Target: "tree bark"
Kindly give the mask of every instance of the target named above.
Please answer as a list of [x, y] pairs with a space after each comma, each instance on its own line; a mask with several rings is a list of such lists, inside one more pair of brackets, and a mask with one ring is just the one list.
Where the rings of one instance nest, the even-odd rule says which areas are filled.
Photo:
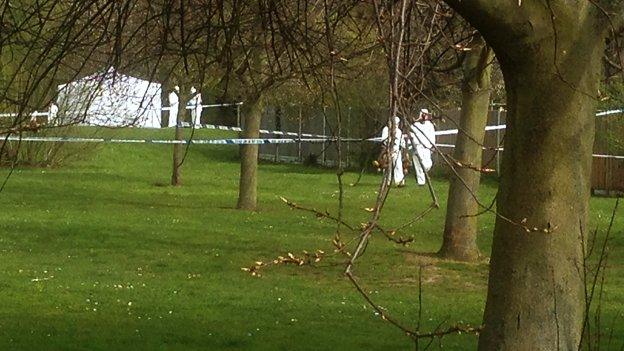
[[485, 328], [479, 339], [479, 350], [577, 350], [581, 339], [585, 299], [583, 291], [583, 237], [587, 227], [595, 106], [601, 72], [601, 58], [604, 53], [606, 30], [605, 17], [590, 2], [572, 1], [523, 1], [519, 6], [515, 1], [446, 0], [478, 29], [497, 55], [506, 83], [508, 112], [501, 178], [497, 200], [499, 215], [495, 224], [487, 298], [484, 316]]
[[[239, 193], [237, 205], [238, 209], [254, 211], [257, 207], [257, 178], [258, 156], [259, 145], [240, 145], [240, 151], [241, 167], [239, 187]], [[258, 138], [262, 114], [264, 107], [261, 98], [257, 98], [247, 105], [244, 117], [245, 121], [244, 129], [241, 134], [243, 138]]]
[[598, 89], [601, 57], [604, 52], [604, 42], [592, 28], [560, 27], [560, 36], [534, 42], [536, 47], [526, 55], [520, 54], [525, 48], [519, 45], [514, 61], [503, 60], [502, 67], [506, 82], [508, 109], [506, 138], [498, 200], [498, 213], [519, 223], [525, 222], [531, 232], [498, 217], [495, 227], [487, 300], [484, 319], [487, 326], [479, 341], [479, 350], [576, 350], [580, 341], [584, 308], [582, 271], [583, 261], [582, 236], [586, 229], [589, 201], [589, 185], [594, 129], [595, 99]]
[[[173, 162], [171, 182], [171, 186], [178, 186], [182, 185], [181, 174], [181, 164], [182, 144], [173, 144]], [[178, 140], [183, 140], [182, 133], [182, 129], [179, 124], [181, 120], [180, 117], [180, 112], [178, 112], [178, 122], [175, 127], [175, 135], [174, 139], [180, 141]], [[179, 110], [183, 110], [182, 108]]]
[[[186, 112], [186, 104], [188, 100], [186, 85], [181, 85], [178, 95], [179, 104], [176, 119], [175, 134], [174, 138], [179, 141], [183, 140], [183, 130], [180, 124], [183, 122]], [[171, 186], [182, 186], [181, 169], [183, 149], [183, 144], [176, 143], [178, 144], [173, 144], [173, 162], [171, 182]]]
[[[493, 56], [492, 51], [481, 39], [479, 44], [472, 48], [467, 54], [463, 63], [464, 78], [462, 84], [462, 108], [460, 118], [460, 127], [462, 132], [458, 133], [453, 157], [463, 164], [481, 167], [482, 159], [482, 147], [489, 108], [491, 71]], [[480, 173], [469, 168], [457, 167], [457, 175], [451, 176], [443, 241], [439, 255], [445, 258], [463, 261], [473, 261], [479, 258], [479, 250], [476, 243], [477, 233], [477, 217], [473, 216], [478, 210], [478, 206], [473, 194], [477, 194], [480, 181]]]
[[[587, 222], [595, 111], [593, 99], [582, 92], [597, 92], [601, 53], [583, 51], [583, 65], [568, 63], [584, 72], [583, 77], [572, 82], [576, 88], [568, 86], [552, 71], [544, 70], [545, 57], [517, 70], [505, 67], [508, 101], [507, 130], [498, 198], [498, 213], [516, 222], [516, 225], [497, 217], [492, 250], [488, 295], [484, 319], [487, 327], [480, 339], [479, 350], [577, 350], [584, 312], [583, 282], [581, 274], [583, 263], [583, 242], [581, 238]], [[517, 224], [524, 222], [531, 232]]]

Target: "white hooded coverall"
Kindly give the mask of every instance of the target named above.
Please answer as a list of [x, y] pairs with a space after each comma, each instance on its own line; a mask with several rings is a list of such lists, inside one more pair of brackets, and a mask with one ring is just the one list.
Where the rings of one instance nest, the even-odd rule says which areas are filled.
[[412, 159], [416, 174], [418, 184], [423, 186], [426, 182], [426, 178], [425, 173], [431, 169], [433, 163], [432, 160], [432, 155], [431, 151], [436, 141], [435, 128], [433, 124], [429, 119], [424, 121], [418, 121], [411, 125], [411, 134], [412, 142], [416, 142], [416, 153], [412, 148]]
[[59, 109], [57, 105], [55, 103], [51, 103], [49, 108], [48, 115], [48, 123], [53, 125], [56, 124], [57, 120], [56, 121]]
[[202, 100], [201, 93], [198, 93], [194, 87], [192, 87], [191, 92], [192, 96], [187, 105], [191, 107], [191, 120], [195, 127], [201, 127]]
[[179, 99], [178, 95], [175, 90], [169, 93], [168, 98], [170, 108], [169, 111], [168, 127], [172, 127], [176, 126], [178, 114], [179, 103]]
[[402, 185], [404, 181], [403, 165], [402, 160], [401, 149], [404, 145], [403, 135], [401, 130], [399, 127], [400, 117], [394, 117], [395, 125], [393, 137], [389, 134], [389, 125], [383, 128], [381, 137], [385, 146], [391, 148], [392, 176], [395, 185]]

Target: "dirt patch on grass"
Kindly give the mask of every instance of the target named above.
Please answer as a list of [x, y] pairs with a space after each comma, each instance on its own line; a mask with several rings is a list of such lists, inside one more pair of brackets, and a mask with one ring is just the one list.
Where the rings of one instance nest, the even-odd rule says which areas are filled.
[[[468, 263], [449, 260], [439, 258], [435, 253], [427, 253], [408, 251], [403, 251], [406, 266], [422, 267], [422, 283], [428, 285], [435, 285], [444, 284], [451, 288], [474, 290], [479, 290], [485, 288], [487, 284], [488, 261], [484, 259], [473, 263]], [[414, 269], [415, 274], [408, 277], [404, 277], [399, 284], [406, 283], [418, 283], [418, 269]]]
[[404, 251], [405, 262], [412, 265], [425, 267], [428, 266], [433, 266], [437, 264], [440, 260], [434, 253], [425, 253], [409, 251]]

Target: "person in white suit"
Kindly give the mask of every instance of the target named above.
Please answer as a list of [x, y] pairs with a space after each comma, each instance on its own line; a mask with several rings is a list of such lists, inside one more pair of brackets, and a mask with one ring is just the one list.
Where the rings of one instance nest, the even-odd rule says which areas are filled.
[[54, 102], [51, 102], [50, 106], [49, 104], [48, 117], [48, 124], [54, 125], [58, 122], [57, 119], [59, 108]]
[[179, 106], [179, 87], [175, 86], [173, 90], [169, 93], [168, 97], [169, 105], [169, 112], [168, 127], [172, 127], [176, 126]]
[[427, 109], [421, 109], [419, 116], [415, 122], [411, 126], [410, 134], [411, 140], [410, 145], [415, 142], [416, 146], [415, 148], [411, 147], [410, 150], [412, 155], [412, 159], [416, 174], [418, 185], [426, 185], [426, 177], [425, 173], [429, 171], [433, 165], [432, 156], [432, 149], [436, 142], [435, 127], [431, 120], [431, 115]]
[[197, 91], [195, 87], [191, 87], [190, 94], [191, 92], [191, 98], [186, 106], [191, 106], [191, 123], [193, 123], [195, 127], [201, 127], [202, 100], [201, 93]]
[[390, 149], [391, 157], [391, 165], [392, 175], [388, 180], [389, 183], [391, 178], [398, 187], [404, 186], [404, 178], [403, 165], [401, 151], [402, 147], [404, 147], [404, 143], [403, 134], [399, 125], [400, 123], [400, 118], [397, 116], [394, 117], [394, 130], [390, 134], [390, 128], [393, 128], [390, 120], [389, 125], [385, 126], [382, 130], [381, 138], [385, 146]]

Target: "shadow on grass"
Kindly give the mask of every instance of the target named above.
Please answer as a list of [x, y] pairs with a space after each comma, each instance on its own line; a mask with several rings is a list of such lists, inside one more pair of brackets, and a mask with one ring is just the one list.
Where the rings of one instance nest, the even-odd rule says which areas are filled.
[[218, 146], [196, 145], [191, 146], [192, 152], [198, 155], [207, 160], [214, 161], [229, 163], [239, 163], [240, 161], [238, 152], [239, 148], [236, 146]]

